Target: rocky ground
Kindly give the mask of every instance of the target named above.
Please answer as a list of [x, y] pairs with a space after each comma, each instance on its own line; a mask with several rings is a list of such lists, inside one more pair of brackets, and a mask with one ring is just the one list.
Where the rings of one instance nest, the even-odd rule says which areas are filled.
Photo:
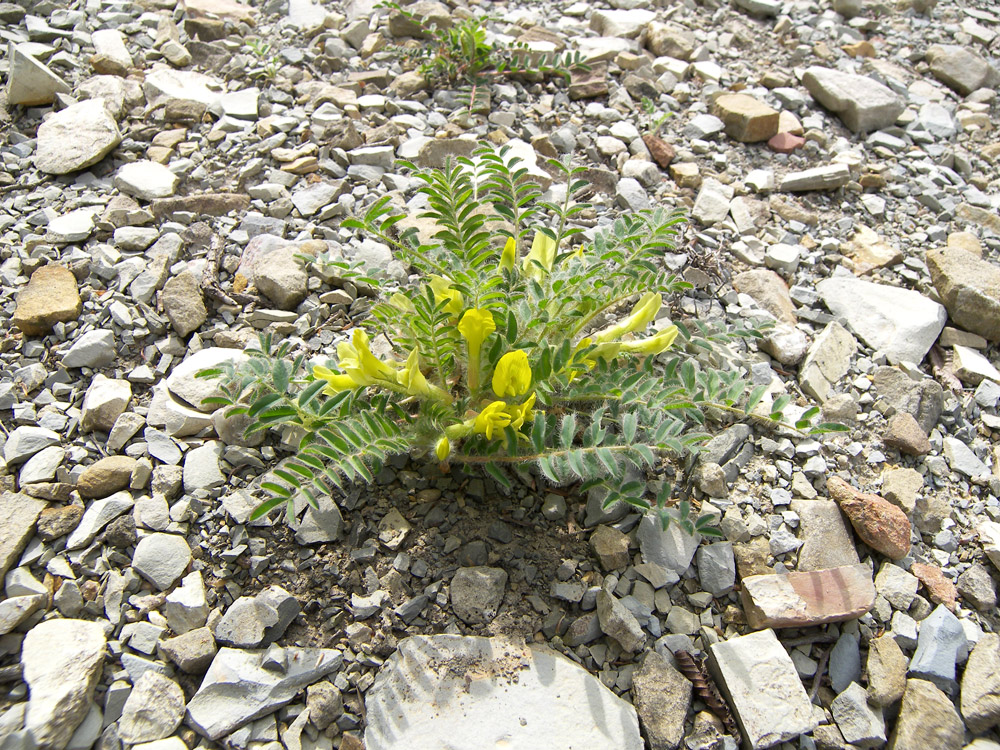
[[[571, 80], [497, 81], [471, 113], [459, 90], [429, 86], [398, 51], [420, 29], [368, 1], [220, 0], [77, 1], [0, 3], [7, 102], [0, 110], [0, 573], [0, 675], [5, 687], [0, 729], [4, 747], [277, 750], [423, 748], [869, 748], [1000, 749], [1000, 657], [996, 580], [1000, 558], [1000, 372], [1000, 186], [996, 137], [999, 13], [989, 0], [752, 0], [677, 2], [416, 3], [416, 15], [443, 24], [490, 12], [489, 38], [581, 53], [592, 67]], [[564, 155], [588, 169], [593, 209], [580, 218], [590, 233], [623, 211], [659, 206], [690, 208], [685, 240], [663, 261], [695, 286], [672, 303], [675, 316], [725, 323], [773, 320], [768, 338], [735, 356], [752, 380], [851, 428], [822, 438], [736, 423], [709, 444], [692, 475], [703, 510], [717, 509], [726, 541], [709, 543], [541, 481], [506, 494], [480, 477], [401, 459], [323, 512], [249, 522], [263, 475], [288, 453], [280, 435], [247, 441], [240, 422], [198, 408], [214, 384], [192, 377], [270, 332], [307, 356], [326, 355], [371, 304], [351, 283], [298, 264], [295, 255], [331, 252], [406, 283], [407, 271], [385, 247], [339, 227], [384, 194], [412, 215], [420, 209], [415, 180], [393, 168], [397, 157], [433, 167], [485, 140], [518, 153], [547, 191], [560, 192], [544, 158]]]

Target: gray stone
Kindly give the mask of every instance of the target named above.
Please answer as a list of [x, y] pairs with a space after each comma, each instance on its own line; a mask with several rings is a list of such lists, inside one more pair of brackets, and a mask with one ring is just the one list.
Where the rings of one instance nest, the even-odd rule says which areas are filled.
[[184, 716], [185, 708], [185, 700], [183, 692], [176, 682], [154, 671], [146, 671], [136, 682], [124, 705], [121, 717], [118, 724], [118, 734], [122, 741], [132, 744], [150, 742], [168, 737], [178, 728]]
[[971, 652], [962, 678], [960, 702], [961, 713], [970, 731], [975, 734], [981, 734], [1000, 724], [1000, 636], [994, 633], [984, 633]]
[[960, 652], [968, 647], [965, 632], [958, 618], [943, 605], [939, 605], [931, 614], [920, 623], [917, 647], [909, 666], [909, 676], [924, 680], [929, 680], [950, 695], [956, 694], [958, 686], [955, 678], [957, 661]]
[[52, 619], [37, 624], [25, 635], [21, 651], [22, 676], [30, 691], [24, 726], [31, 734], [39, 747], [57, 750], [66, 747], [78, 726], [82, 723], [90, 709], [93, 694], [104, 664], [106, 640], [103, 626], [97, 622], [67, 619]]
[[221, 470], [220, 463], [224, 446], [221, 441], [209, 441], [187, 453], [184, 459], [183, 476], [184, 490], [189, 493], [199, 490], [210, 490], [225, 484], [226, 479]]
[[662, 530], [659, 519], [655, 514], [649, 513], [641, 520], [637, 533], [641, 554], [645, 562], [659, 565], [679, 578], [690, 565], [701, 539], [700, 534], [689, 535], [676, 523], [671, 523], [666, 531]]
[[872, 382], [877, 395], [897, 412], [904, 412], [912, 416], [924, 432], [924, 439], [937, 423], [943, 407], [943, 392], [941, 386], [931, 378], [915, 380], [898, 368], [882, 366], [876, 369]]
[[916, 577], [891, 562], [884, 562], [875, 578], [876, 591], [883, 597], [896, 609], [904, 611], [908, 610], [917, 592], [919, 581]]
[[703, 182], [692, 211], [692, 217], [706, 225], [712, 225], [724, 221], [728, 215], [730, 204], [734, 195], [734, 187], [724, 184], [713, 178], [707, 178]]
[[92, 379], [85, 395], [81, 413], [80, 424], [82, 432], [110, 432], [119, 416], [125, 411], [132, 397], [131, 384], [126, 380], [114, 380], [99, 374]]
[[853, 336], [842, 326], [835, 321], [827, 325], [812, 343], [799, 370], [800, 383], [804, 392], [824, 403], [831, 395], [836, 385], [849, 371], [852, 359], [857, 352], [857, 343]]
[[718, 542], [713, 544], [703, 545], [698, 548], [696, 555], [696, 566], [701, 586], [704, 590], [716, 597], [723, 597], [732, 590], [735, 583], [736, 567], [732, 544], [728, 542]]
[[35, 594], [19, 596], [12, 596], [8, 593], [8, 598], [0, 602], [0, 635], [6, 634], [12, 631], [38, 609], [44, 607], [48, 599], [47, 594]]
[[926, 57], [931, 71], [936, 78], [963, 96], [967, 96], [977, 89], [996, 86], [1000, 81], [1000, 74], [987, 60], [968, 47], [957, 45], [934, 45], [927, 50]]
[[269, 298], [280, 310], [293, 310], [306, 297], [308, 276], [301, 263], [295, 256], [301, 253], [297, 246], [292, 245], [270, 252], [255, 265], [254, 282], [259, 291]]
[[267, 602], [256, 597], [243, 596], [233, 602], [214, 629], [214, 635], [220, 643], [240, 648], [256, 648], [263, 645], [266, 630], [279, 622], [279, 616], [277, 610]]
[[595, 30], [602, 36], [628, 38], [635, 38], [655, 17], [655, 13], [646, 9], [614, 10], [601, 10], [593, 11], [590, 18], [590, 28]]
[[698, 43], [694, 33], [680, 25], [663, 23], [656, 21], [652, 21], [647, 25], [646, 46], [654, 55], [670, 57], [686, 61], [690, 59]]
[[813, 730], [817, 724], [809, 698], [799, 678], [794, 663], [771, 629], [757, 632], [713, 644], [708, 648], [708, 666], [728, 701], [743, 732], [747, 745], [754, 750], [766, 748]]
[[3, 446], [4, 461], [10, 466], [22, 463], [45, 448], [59, 444], [62, 440], [58, 433], [41, 427], [22, 425], [10, 431]]
[[459, 618], [468, 624], [481, 624], [490, 622], [496, 617], [504, 597], [508, 577], [506, 571], [498, 568], [480, 567], [458, 568], [451, 582], [450, 591], [452, 609]]
[[133, 507], [134, 501], [129, 492], [119, 492], [109, 497], [92, 502], [87, 508], [82, 518], [67, 540], [65, 549], [72, 550], [79, 549], [87, 546], [106, 525]]
[[835, 693], [841, 693], [852, 683], [861, 679], [861, 661], [858, 637], [849, 633], [844, 633], [839, 637], [831, 651], [829, 662], [829, 674], [832, 687]]
[[[366, 750], [439, 750], [444, 747], [467, 748], [503, 747], [509, 750], [588, 748], [614, 748], [618, 750], [643, 750], [635, 709], [606, 688], [599, 680], [574, 663], [546, 647], [489, 638], [437, 635], [408, 637], [400, 642], [398, 650], [387, 659], [366, 696]], [[581, 706], [586, 706], [586, 720], [581, 722]]]
[[205, 627], [200, 627], [164, 641], [160, 645], [164, 655], [185, 672], [191, 674], [200, 674], [206, 670], [217, 653], [215, 640], [209, 628]]
[[959, 750], [963, 747], [965, 731], [960, 717], [948, 697], [930, 682], [920, 679], [909, 679], [907, 683], [898, 720], [887, 750], [913, 750], [923, 748], [933, 748], [937, 750]]
[[68, 107], [51, 115], [38, 128], [34, 164], [40, 171], [52, 174], [68, 174], [86, 168], [100, 161], [120, 143], [121, 137], [115, 120], [108, 112], [102, 100], [88, 100]]
[[845, 164], [838, 163], [786, 174], [780, 179], [779, 190], [785, 192], [799, 192], [821, 190], [832, 190], [846, 185], [850, 180], [850, 168]]
[[26, 107], [46, 105], [53, 102], [57, 94], [68, 94], [71, 90], [70, 86], [32, 55], [28, 46], [9, 42], [7, 56], [9, 67], [7, 93], [8, 106], [20, 105]]
[[957, 579], [956, 586], [959, 593], [964, 601], [980, 612], [989, 612], [995, 610], [997, 603], [997, 597], [995, 583], [986, 567], [978, 563], [973, 563]]
[[341, 537], [344, 524], [342, 514], [336, 503], [331, 500], [321, 504], [320, 509], [316, 510], [309, 505], [299, 522], [288, 522], [295, 530], [296, 541], [300, 544], [314, 544], [335, 541]]
[[132, 561], [133, 568], [161, 591], [170, 587], [182, 576], [192, 559], [190, 547], [183, 537], [175, 534], [155, 533], [141, 539], [136, 546]]
[[812, 500], [793, 500], [789, 508], [799, 516], [799, 538], [803, 543], [799, 551], [797, 571], [812, 571], [835, 567], [857, 565], [859, 561], [856, 549], [842, 514], [835, 501], [816, 499]]
[[343, 182], [320, 182], [308, 186], [291, 194], [291, 202], [303, 217], [310, 217], [334, 201], [344, 193], [345, 187]]
[[64, 367], [71, 368], [79, 368], [83, 367], [98, 368], [110, 365], [115, 361], [116, 354], [114, 333], [110, 330], [99, 329], [89, 331], [80, 336], [63, 355], [61, 361]]
[[115, 186], [122, 192], [139, 199], [148, 201], [173, 195], [179, 182], [179, 178], [165, 166], [156, 162], [141, 160], [123, 165], [118, 171], [114, 179]]
[[265, 651], [245, 651], [228, 648], [219, 649], [198, 690], [187, 705], [187, 722], [202, 735], [212, 740], [217, 740], [253, 720], [267, 715], [290, 702], [302, 689], [339, 668], [342, 662], [340, 651], [329, 649], [272, 648]]
[[196, 409], [205, 412], [214, 412], [218, 407], [214, 405], [202, 405], [202, 399], [222, 395], [219, 380], [210, 378], [195, 378], [198, 372], [219, 367], [226, 363], [241, 364], [248, 359], [248, 355], [239, 350], [220, 347], [208, 347], [193, 353], [175, 367], [165, 382], [170, 393]]
[[632, 698], [644, 735], [648, 741], [650, 750], [674, 750], [679, 747], [684, 735], [685, 721], [691, 706], [693, 688], [691, 682], [677, 671], [668, 659], [655, 651], [647, 651], [639, 669], [634, 672], [632, 680]]
[[615, 190], [617, 204], [626, 209], [632, 211], [637, 211], [649, 208], [651, 204], [645, 189], [641, 185], [638, 180], [630, 177], [626, 177], [618, 181]]
[[947, 319], [946, 309], [915, 291], [877, 284], [852, 277], [839, 276], [822, 280], [816, 286], [821, 298], [832, 313], [846, 320], [851, 329], [873, 349], [884, 352], [891, 362], [907, 361], [919, 364], [938, 337]]
[[837, 114], [848, 128], [857, 133], [883, 129], [892, 126], [905, 108], [905, 102], [890, 89], [870, 78], [827, 68], [813, 66], [806, 70], [802, 78], [803, 85], [823, 106]]
[[19, 493], [3, 492], [0, 496], [0, 575], [6, 575], [7, 571], [15, 564], [25, 546], [34, 533], [37, 519], [46, 506], [44, 502]]
[[180, 585], [166, 596], [163, 613], [171, 630], [178, 635], [200, 628], [205, 625], [209, 613], [202, 576], [200, 571], [194, 571], [183, 578]]
[[103, 74], [126, 75], [133, 64], [132, 58], [126, 47], [123, 33], [116, 29], [100, 29], [94, 31], [91, 36], [91, 40], [95, 48], [95, 54], [90, 61], [95, 70]]
[[610, 592], [602, 590], [597, 595], [597, 612], [602, 631], [607, 635], [617, 641], [624, 651], [631, 653], [640, 651], [645, 642], [645, 635], [639, 622], [629, 609]]
[[852, 683], [834, 699], [830, 708], [836, 722], [845, 740], [855, 746], [861, 748], [883, 747], [886, 741], [885, 725], [881, 709], [871, 707], [868, 703], [866, 690], [856, 682]]
[[941, 249], [932, 249], [925, 254], [932, 281], [946, 308], [952, 321], [963, 328], [995, 342], [1000, 340], [1000, 267], [959, 247], [948, 247]]
[[56, 446], [50, 446], [37, 453], [24, 463], [18, 475], [18, 480], [21, 487], [34, 483], [51, 481], [55, 478], [56, 472], [66, 456], [66, 452], [63, 448]]
[[954, 437], [945, 437], [943, 443], [943, 451], [949, 465], [953, 470], [970, 478], [987, 476], [991, 473], [989, 467], [973, 453], [966, 443]]

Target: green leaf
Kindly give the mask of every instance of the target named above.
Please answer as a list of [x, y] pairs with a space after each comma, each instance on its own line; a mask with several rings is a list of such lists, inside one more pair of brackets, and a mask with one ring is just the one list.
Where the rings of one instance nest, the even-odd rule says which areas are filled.
[[327, 383], [323, 380], [317, 380], [308, 385], [299, 395], [297, 401], [299, 407], [304, 408], [326, 387]]
[[221, 368], [210, 368], [208, 369], [200, 370], [195, 374], [195, 378], [215, 378], [220, 376], [224, 374], [224, 370]]
[[638, 424], [638, 419], [636, 413], [629, 413], [624, 416], [622, 422], [622, 430], [626, 443], [632, 444], [635, 440]]
[[550, 457], [546, 456], [543, 456], [538, 458], [537, 462], [540, 470], [545, 477], [555, 484], [560, 484], [561, 480], [560, 479], [554, 470]]
[[568, 452], [566, 455], [567, 462], [572, 471], [581, 479], [587, 479], [588, 473], [584, 465], [581, 451], [576, 450]]
[[759, 385], [753, 389], [748, 399], [745, 409], [746, 413], [752, 412], [755, 407], [759, 404], [764, 395], [767, 391], [767, 385]]
[[283, 395], [275, 393], [266, 395], [258, 399], [250, 405], [247, 411], [248, 417], [256, 417], [265, 410], [282, 400]]
[[[284, 496], [278, 495], [267, 500], [257, 505], [248, 517], [249, 522], [255, 521], [266, 515], [272, 510], [285, 502], [287, 498]], [[268, 489], [263, 483], [262, 488]]]
[[576, 419], [575, 414], [571, 413], [564, 417], [561, 425], [560, 444], [566, 450], [572, 446], [576, 431]]
[[493, 478], [496, 482], [507, 489], [511, 489], [512, 485], [510, 480], [498, 466], [494, 463], [491, 462], [484, 465], [484, 469], [489, 476]]

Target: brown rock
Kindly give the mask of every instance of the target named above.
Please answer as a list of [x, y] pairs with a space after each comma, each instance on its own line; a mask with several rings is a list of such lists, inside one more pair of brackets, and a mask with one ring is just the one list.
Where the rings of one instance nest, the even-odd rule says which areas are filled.
[[764, 536], [753, 538], [750, 542], [733, 544], [733, 550], [740, 578], [745, 579], [751, 576], [772, 574], [773, 570], [767, 565], [770, 554], [770, 549], [768, 541]]
[[840, 477], [833, 476], [828, 478], [827, 485], [830, 496], [837, 501], [841, 509], [851, 522], [856, 532], [863, 542], [873, 549], [895, 560], [906, 556], [910, 548], [910, 521], [903, 511], [877, 495], [863, 493], [857, 490]]
[[814, 571], [752, 576], [743, 579], [741, 597], [749, 626], [758, 629], [767, 628], [806, 627], [858, 618], [868, 612], [874, 604], [876, 594], [871, 571], [866, 565], [861, 564]]
[[942, 604], [952, 611], [956, 610], [958, 593], [956, 586], [945, 576], [940, 568], [931, 564], [913, 563], [911, 567], [910, 572], [919, 579], [927, 591], [929, 597], [935, 604]]
[[924, 455], [930, 452], [931, 448], [928, 437], [914, 417], [910, 414], [905, 412], [898, 412], [890, 418], [882, 442], [888, 447], [895, 448], [908, 455]]
[[880, 637], [872, 639], [869, 643], [869, 651], [867, 660], [868, 688], [869, 699], [878, 706], [887, 707], [892, 706], [901, 699], [905, 690], [908, 661], [892, 635], [888, 633]]
[[599, 63], [591, 66], [590, 71], [578, 70], [572, 71], [568, 94], [571, 100], [591, 99], [607, 95], [609, 91], [607, 79], [607, 63]]
[[192, 273], [186, 271], [167, 280], [161, 292], [160, 299], [166, 315], [173, 327], [182, 338], [199, 328], [207, 319], [208, 313], [204, 302], [200, 285]]
[[32, 275], [27, 285], [20, 293], [11, 323], [28, 335], [47, 335], [55, 323], [75, 320], [82, 312], [82, 302], [79, 295], [76, 278], [67, 268], [57, 265], [48, 265], [37, 269]]
[[99, 460], [86, 468], [80, 476], [76, 486], [82, 498], [103, 498], [129, 486], [131, 475], [138, 462], [133, 458], [126, 456], [109, 456]]
[[671, 663], [665, 656], [651, 650], [646, 655], [639, 670], [634, 673], [632, 691], [633, 701], [651, 750], [672, 750], [679, 747], [684, 736], [684, 725], [691, 705], [693, 686]]
[[906, 685], [898, 722], [888, 744], [888, 750], [959, 750], [963, 747], [965, 731], [961, 718], [948, 697], [931, 682], [919, 679], [908, 679]]
[[805, 145], [805, 140], [803, 137], [786, 132], [781, 132], [768, 139], [768, 147], [777, 153], [785, 154], [789, 154]]
[[59, 507], [52, 507], [44, 509], [39, 516], [36, 529], [39, 538], [43, 541], [48, 542], [70, 533], [79, 525], [84, 513], [84, 507], [77, 505], [66, 505]]
[[650, 134], [643, 135], [643, 141], [648, 149], [653, 158], [660, 167], [664, 169], [668, 167], [676, 156], [676, 152], [673, 146], [657, 136]]
[[178, 212], [192, 213], [211, 216], [221, 216], [234, 212], [240, 212], [246, 210], [250, 202], [250, 196], [242, 193], [203, 193], [200, 194], [157, 199], [152, 202], [151, 207], [154, 216], [158, 219], [168, 218]]
[[756, 142], [768, 140], [778, 133], [779, 112], [766, 104], [746, 94], [724, 94], [716, 99], [713, 105], [713, 113], [723, 121], [727, 135], [740, 142]]
[[773, 271], [765, 269], [755, 269], [738, 274], [733, 280], [733, 287], [739, 292], [746, 294], [751, 297], [763, 308], [780, 320], [794, 326], [796, 322], [794, 306], [790, 297], [787, 285], [783, 279]]
[[605, 571], [610, 571], [627, 567], [631, 561], [629, 554], [629, 541], [627, 536], [620, 531], [608, 526], [600, 525], [595, 528], [590, 537], [590, 544]]
[[932, 281], [948, 311], [951, 320], [963, 328], [995, 342], [1000, 340], [1000, 267], [956, 247], [930, 250], [926, 253], [926, 261]]

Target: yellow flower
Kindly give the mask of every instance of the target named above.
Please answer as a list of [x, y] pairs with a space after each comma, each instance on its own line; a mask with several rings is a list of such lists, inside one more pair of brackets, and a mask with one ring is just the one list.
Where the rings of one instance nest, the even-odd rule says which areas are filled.
[[531, 387], [532, 374], [527, 355], [523, 350], [516, 350], [503, 355], [498, 362], [494, 371], [492, 379], [493, 390], [499, 397], [515, 397], [523, 395]]
[[499, 439], [503, 431], [511, 422], [511, 417], [506, 410], [507, 404], [502, 401], [493, 401], [482, 410], [475, 418], [473, 432], [486, 435], [487, 439], [492, 439], [495, 431]]
[[355, 383], [360, 386], [372, 385], [380, 381], [396, 382], [397, 371], [387, 364], [377, 359], [370, 350], [368, 334], [360, 328], [354, 330], [352, 341], [338, 343], [338, 364]]
[[409, 394], [420, 396], [426, 396], [430, 394], [430, 385], [421, 371], [419, 361], [419, 356], [418, 352], [415, 348], [408, 357], [404, 367], [397, 372], [397, 380], [400, 385], [404, 386]]
[[[540, 231], [534, 235], [530, 252], [524, 257], [523, 268], [526, 275], [533, 278], [539, 278], [543, 275], [542, 268], [546, 272], [550, 272], [554, 263], [557, 248], [555, 239]], [[540, 264], [541, 270], [537, 265]]]
[[314, 365], [312, 372], [313, 376], [318, 379], [328, 381], [328, 386], [322, 390], [328, 395], [333, 395], [341, 391], [355, 388], [359, 386], [349, 375], [340, 373], [321, 365]]
[[478, 308], [471, 308], [464, 313], [458, 325], [459, 332], [468, 342], [468, 384], [470, 392], [475, 393], [479, 388], [480, 362], [480, 354], [482, 345], [486, 338], [497, 329], [492, 314], [489, 310]]
[[415, 308], [411, 300], [400, 292], [395, 292], [388, 299], [389, 303], [399, 310], [406, 312], [415, 312]]
[[528, 398], [519, 406], [512, 406], [507, 409], [511, 417], [511, 425], [515, 430], [519, 430], [524, 424], [530, 421], [533, 415], [533, 409], [536, 399], [536, 395], [533, 391]]
[[676, 326], [672, 325], [655, 334], [653, 337], [620, 343], [620, 351], [635, 354], [657, 354], [669, 348], [675, 340], [678, 334], [678, 330]]
[[451, 450], [451, 444], [449, 440], [446, 436], [442, 436], [437, 442], [435, 449], [435, 453], [438, 459], [443, 462], [449, 457]]
[[604, 343], [618, 339], [626, 334], [643, 329], [653, 320], [659, 310], [662, 303], [661, 294], [649, 292], [644, 295], [634, 307], [628, 318], [596, 334], [595, 339], [597, 343]]
[[456, 317], [460, 314], [464, 306], [464, 299], [462, 294], [458, 291], [452, 288], [452, 282], [445, 277], [437, 275], [431, 275], [429, 284], [434, 295], [435, 299], [438, 304], [447, 301], [445, 310]]
[[516, 259], [517, 243], [514, 237], [509, 237], [506, 242], [502, 252], [499, 266], [503, 270], [512, 270]]

